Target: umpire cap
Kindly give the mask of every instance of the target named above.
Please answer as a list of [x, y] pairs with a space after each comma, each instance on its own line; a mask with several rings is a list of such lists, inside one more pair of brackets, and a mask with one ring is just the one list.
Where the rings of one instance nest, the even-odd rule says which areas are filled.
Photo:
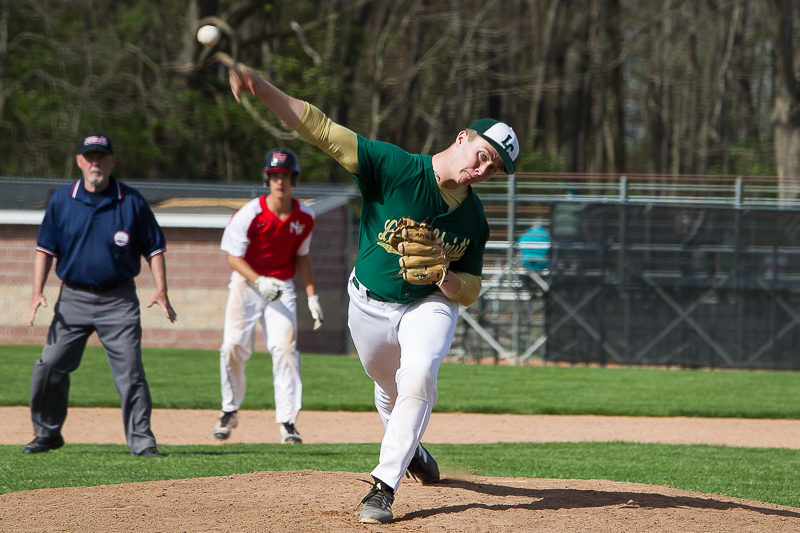
[[113, 150], [111, 142], [109, 138], [101, 133], [91, 133], [83, 137], [76, 153], [78, 154], [82, 154], [90, 152], [100, 152], [113, 155]]
[[268, 174], [272, 172], [282, 171], [292, 173], [293, 183], [300, 173], [300, 168], [297, 156], [291, 149], [285, 148], [277, 148], [268, 152], [265, 159], [265, 165], [263, 171], [264, 179], [268, 179]]

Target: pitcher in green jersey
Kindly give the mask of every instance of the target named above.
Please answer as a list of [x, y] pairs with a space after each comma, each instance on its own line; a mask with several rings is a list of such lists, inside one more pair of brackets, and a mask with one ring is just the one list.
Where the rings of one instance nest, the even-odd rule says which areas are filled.
[[[469, 306], [480, 294], [483, 253], [490, 233], [481, 202], [469, 186], [489, 179], [498, 172], [513, 173], [520, 146], [514, 131], [506, 123], [484, 117], [456, 134], [453, 144], [433, 155], [411, 154], [392, 144], [365, 138], [331, 120], [310, 103], [291, 97], [244, 65], [238, 64], [229, 69], [230, 88], [238, 101], [242, 94], [253, 94], [306, 141], [326, 152], [352, 174], [363, 198], [357, 259], [348, 283], [349, 301], [348, 326], [363, 367], [374, 383], [375, 404], [385, 428], [377, 467], [371, 473], [374, 481], [358, 518], [365, 523], [386, 523], [393, 519], [391, 507], [396, 492], [406, 472], [422, 483], [436, 483], [440, 476], [436, 461], [420, 443], [438, 395], [436, 383], [439, 367], [450, 348], [456, 328], [459, 304]], [[421, 285], [407, 283], [399, 276], [398, 253], [388, 243], [389, 237], [402, 217], [428, 222], [436, 229], [451, 262], [447, 275], [439, 284]]]

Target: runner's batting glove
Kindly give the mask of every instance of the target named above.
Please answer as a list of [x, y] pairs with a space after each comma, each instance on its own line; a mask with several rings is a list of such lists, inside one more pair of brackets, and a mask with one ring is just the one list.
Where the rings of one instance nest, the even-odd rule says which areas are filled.
[[282, 291], [280, 287], [280, 281], [275, 278], [262, 276], [259, 276], [256, 280], [254, 284], [259, 293], [268, 301], [276, 301], [281, 295]]
[[318, 295], [313, 295], [308, 297], [308, 307], [312, 317], [314, 319], [314, 323], [313, 330], [320, 328], [324, 319], [322, 309], [320, 304]]

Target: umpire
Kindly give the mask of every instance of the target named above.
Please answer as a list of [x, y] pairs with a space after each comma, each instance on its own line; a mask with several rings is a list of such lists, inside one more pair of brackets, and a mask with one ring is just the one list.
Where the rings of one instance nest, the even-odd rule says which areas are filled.
[[141, 256], [148, 261], [156, 286], [156, 292], [147, 307], [158, 304], [172, 323], [177, 317], [168, 299], [164, 253], [166, 249], [165, 237], [146, 201], [137, 191], [112, 177], [110, 173], [116, 161], [110, 140], [103, 134], [90, 134], [83, 138], [76, 154], [76, 162], [82, 173], [82, 178], [57, 190], [50, 198], [38, 235], [34, 266], [33, 293], [27, 322], [32, 326], [37, 308], [47, 306], [43, 290], [53, 259], [57, 259], [56, 274], [63, 281], [41, 358], [34, 365], [31, 383], [30, 406], [35, 438], [23, 447], [23, 453], [40, 453], [59, 448], [64, 445], [61, 429], [66, 419], [71, 372], [79, 366], [89, 336], [96, 331], [105, 349], [120, 399], [127, 444], [133, 456], [160, 456], [150, 425], [152, 402], [142, 362], [140, 307], [134, 280], [141, 270]]

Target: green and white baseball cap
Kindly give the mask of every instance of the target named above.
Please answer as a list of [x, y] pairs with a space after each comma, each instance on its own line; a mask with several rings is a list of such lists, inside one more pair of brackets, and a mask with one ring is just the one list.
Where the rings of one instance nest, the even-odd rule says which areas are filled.
[[488, 118], [483, 118], [472, 124], [469, 128], [474, 130], [486, 140], [499, 154], [503, 162], [505, 172], [509, 174], [513, 173], [515, 169], [514, 162], [519, 153], [519, 145], [517, 136], [511, 127], [504, 123], [494, 119]]

